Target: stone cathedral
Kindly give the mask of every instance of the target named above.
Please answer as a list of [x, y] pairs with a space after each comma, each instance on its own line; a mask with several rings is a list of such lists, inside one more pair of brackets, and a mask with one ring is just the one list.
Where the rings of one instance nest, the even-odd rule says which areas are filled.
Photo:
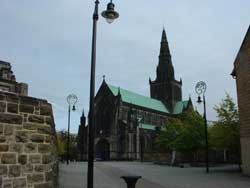
[[[140, 160], [146, 159], [150, 160], [150, 155], [154, 154], [154, 141], [157, 136], [164, 127], [167, 126], [169, 119], [175, 117], [184, 112], [189, 110], [193, 110], [192, 100], [190, 99], [182, 101], [182, 80], [176, 80], [170, 52], [165, 30], [163, 30], [161, 39], [159, 61], [156, 71], [156, 79], [153, 81], [149, 78], [150, 92], [150, 97], [144, 96], [132, 91], [127, 90], [120, 87], [114, 86], [109, 83], [107, 83], [104, 78], [95, 98], [95, 155], [98, 160]], [[81, 118], [81, 123], [79, 127], [78, 138], [78, 145], [81, 156], [86, 159], [87, 147], [87, 131], [88, 129], [85, 123], [84, 113]]]

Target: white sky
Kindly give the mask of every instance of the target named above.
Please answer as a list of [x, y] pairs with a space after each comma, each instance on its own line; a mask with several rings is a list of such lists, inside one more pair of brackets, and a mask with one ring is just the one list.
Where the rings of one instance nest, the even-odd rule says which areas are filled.
[[[250, 0], [212, 0], [208, 1], [192, 0], [181, 0], [177, 1], [167, 0], [144, 1], [140, 0], [114, 0], [117, 10], [120, 14], [120, 18], [114, 23], [109, 26], [101, 16], [98, 25], [96, 89], [100, 86], [103, 73], [108, 83], [149, 96], [149, 88], [148, 81], [149, 77], [155, 78], [159, 52], [161, 34], [163, 26], [165, 26], [175, 69], [176, 79], [183, 78], [183, 98], [187, 99], [190, 93], [195, 103], [196, 97], [194, 87], [197, 81], [202, 80], [207, 82], [208, 88], [206, 93], [208, 106], [208, 119], [215, 120], [216, 116], [213, 107], [224, 97], [226, 91], [236, 100], [235, 82], [230, 76], [234, 60], [249, 25], [250, 15], [249, 10]], [[40, 1], [28, 0], [0, 0], [0, 59], [11, 62], [18, 81], [29, 83], [30, 96], [44, 98], [53, 104], [57, 129], [67, 129], [67, 105], [66, 98], [68, 94], [74, 93], [79, 97], [78, 110], [72, 114], [71, 132], [77, 132], [82, 109], [88, 112], [89, 90], [89, 83], [92, 25], [92, 17], [94, 5], [94, 1], [86, 0], [44, 0]], [[108, 1], [101, 0], [100, 11], [104, 10]], [[201, 112], [203, 108], [197, 107]]]

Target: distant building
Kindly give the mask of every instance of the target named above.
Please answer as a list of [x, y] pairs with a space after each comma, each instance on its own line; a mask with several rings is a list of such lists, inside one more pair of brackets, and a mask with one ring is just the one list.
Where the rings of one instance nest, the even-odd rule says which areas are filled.
[[25, 83], [20, 83], [16, 82], [16, 79], [14, 74], [11, 68], [12, 68], [10, 63], [2, 61], [0, 61], [0, 91], [3, 91], [15, 93], [25, 96], [29, 95], [28, 94], [28, 85]]
[[[165, 30], [163, 30], [161, 40], [160, 54], [156, 73], [156, 78], [153, 82], [149, 79], [151, 97], [144, 96], [128, 90], [109, 84], [104, 79], [95, 97], [95, 155], [97, 159], [104, 160], [131, 160], [144, 158], [145, 159], [150, 159], [150, 155], [154, 153], [154, 141], [160, 130], [166, 126], [171, 118], [176, 117], [186, 111], [193, 110], [191, 98], [184, 101], [182, 99], [182, 80], [177, 81], [175, 78], [174, 69], [172, 62], [168, 43]], [[87, 135], [87, 127], [82, 126], [80, 130], [82, 135]], [[83, 151], [87, 151], [85, 146]], [[84, 143], [87, 143], [86, 139]]]
[[238, 53], [235, 60], [232, 75], [236, 80], [238, 99], [239, 112], [240, 124], [241, 150], [242, 164], [242, 167], [243, 173], [250, 176], [250, 117], [250, 63], [250, 27], [249, 27], [245, 37]]
[[86, 125], [86, 118], [84, 114], [84, 110], [83, 112], [80, 120], [79, 130], [78, 128], [77, 142], [78, 154], [79, 152], [78, 160], [86, 160], [87, 158], [87, 137], [88, 137], [87, 133], [88, 133]]

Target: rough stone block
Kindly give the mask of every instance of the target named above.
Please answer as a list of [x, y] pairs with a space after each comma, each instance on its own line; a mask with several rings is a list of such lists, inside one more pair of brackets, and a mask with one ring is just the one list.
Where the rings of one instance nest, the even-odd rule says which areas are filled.
[[39, 100], [35, 98], [23, 96], [20, 98], [20, 104], [30, 105], [34, 106], [38, 106], [39, 104]]
[[13, 182], [13, 188], [26, 188], [26, 179], [24, 178], [17, 178], [19, 179], [14, 179]]
[[0, 177], [3, 176], [7, 176], [7, 165], [0, 165]]
[[52, 114], [52, 109], [51, 105], [41, 105], [40, 108], [40, 115], [49, 116]]
[[3, 182], [3, 188], [10, 188], [8, 187], [12, 188], [12, 181], [13, 183], [12, 179], [4, 179]]
[[33, 171], [33, 165], [32, 164], [28, 164], [26, 165], [22, 165], [22, 172], [27, 174], [28, 173], [32, 173]]
[[47, 182], [52, 181], [54, 176], [53, 171], [49, 171], [51, 172], [46, 172], [45, 175], [45, 179]]
[[3, 188], [12, 188], [12, 183], [4, 183], [3, 186]]
[[27, 155], [23, 154], [21, 155], [19, 155], [18, 158], [18, 163], [23, 165], [27, 164]]
[[4, 143], [6, 141], [6, 137], [4, 136], [0, 136], [0, 143]]
[[16, 164], [16, 154], [14, 153], [3, 153], [2, 156], [2, 164]]
[[44, 135], [38, 134], [32, 134], [30, 140], [31, 138], [32, 143], [33, 142], [41, 143], [44, 142]]
[[22, 116], [19, 115], [9, 114], [0, 113], [0, 121], [1, 123], [16, 124], [22, 124]]
[[36, 165], [34, 169], [36, 172], [44, 172], [45, 166], [43, 165]]
[[19, 99], [16, 95], [12, 95], [8, 94], [7, 96], [6, 94], [6, 100], [9, 102], [15, 103], [19, 103]]
[[0, 112], [5, 112], [6, 110], [6, 103], [4, 102], [0, 102]]
[[16, 131], [16, 142], [27, 142], [29, 137], [27, 136], [29, 136], [27, 131]]
[[8, 172], [9, 177], [19, 177], [21, 174], [21, 166], [19, 165], [10, 165], [9, 168], [9, 174]]
[[50, 153], [51, 152], [51, 148], [50, 144], [39, 144], [38, 147], [38, 152], [41, 153]]
[[18, 104], [12, 103], [8, 103], [7, 108], [7, 112], [12, 113], [13, 113], [17, 114], [18, 112]]
[[45, 142], [47, 143], [51, 143], [52, 139], [52, 136], [45, 136]]
[[39, 131], [37, 132], [43, 134], [47, 134], [50, 135], [51, 133], [51, 127], [49, 126], [39, 126], [37, 130]]
[[28, 153], [35, 153], [37, 150], [37, 144], [33, 143], [27, 143], [26, 145], [25, 143], [25, 147], [24, 151]]
[[4, 129], [4, 125], [2, 124], [0, 124], [0, 134], [2, 134]]
[[37, 164], [41, 163], [41, 155], [33, 154], [35, 155], [30, 155], [29, 158], [29, 162], [32, 164]]
[[0, 144], [0, 153], [3, 152], [7, 152], [9, 147], [7, 144]]
[[48, 164], [52, 162], [52, 156], [50, 155], [43, 155], [42, 158], [42, 163], [44, 164]]
[[32, 114], [34, 113], [34, 106], [30, 105], [23, 105], [25, 104], [19, 106], [19, 108], [20, 112]]
[[28, 119], [30, 123], [31, 122], [34, 123], [38, 123], [43, 124], [44, 122], [44, 117], [35, 115], [30, 115]]
[[45, 121], [47, 125], [52, 125], [52, 118], [51, 117], [47, 117], [46, 116]]
[[4, 135], [7, 135], [8, 136], [13, 134], [13, 131], [14, 129], [12, 125], [5, 125], [4, 131]]
[[27, 177], [28, 184], [29, 183], [40, 183], [44, 181], [44, 175], [39, 173], [40, 174], [29, 174]]
[[14, 152], [21, 153], [23, 150], [23, 144], [15, 143], [10, 143], [9, 146], [9, 150], [10, 152]]
[[52, 183], [50, 182], [46, 183], [43, 183], [34, 185], [34, 188], [53, 188]]
[[6, 100], [6, 96], [2, 93], [1, 92], [0, 97], [1, 102], [2, 100]]
[[39, 126], [33, 123], [24, 123], [23, 126], [24, 129], [31, 130], [37, 130], [38, 127]]

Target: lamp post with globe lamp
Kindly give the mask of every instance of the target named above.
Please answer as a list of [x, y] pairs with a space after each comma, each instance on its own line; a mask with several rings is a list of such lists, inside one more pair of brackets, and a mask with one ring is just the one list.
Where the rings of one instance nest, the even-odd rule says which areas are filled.
[[[204, 115], [203, 115], [205, 126], [205, 136], [206, 152], [206, 172], [209, 173], [209, 164], [208, 147], [208, 139], [207, 126], [206, 109], [206, 101], [205, 94], [207, 87], [206, 83], [204, 81], [200, 81], [196, 84], [195, 89], [195, 90], [198, 96], [198, 100], [197, 101], [199, 104], [203, 102], [204, 110]], [[202, 100], [201, 98], [202, 96]]]
[[[90, 88], [90, 93], [89, 112], [89, 116], [88, 121], [89, 119], [88, 128], [88, 164], [87, 183], [87, 188], [93, 188], [94, 160], [94, 107], [95, 87], [95, 79], [96, 59], [96, 44], [97, 26], [97, 22], [99, 18], [99, 12], [98, 14], [99, 4], [99, 0], [95, 0], [95, 6], [93, 16], [93, 21], [92, 40], [92, 44], [91, 63], [91, 67]], [[105, 18], [108, 23], [112, 23], [113, 21], [119, 17], [119, 13], [114, 10], [115, 6], [112, 0], [107, 4], [107, 9], [100, 14]]]

